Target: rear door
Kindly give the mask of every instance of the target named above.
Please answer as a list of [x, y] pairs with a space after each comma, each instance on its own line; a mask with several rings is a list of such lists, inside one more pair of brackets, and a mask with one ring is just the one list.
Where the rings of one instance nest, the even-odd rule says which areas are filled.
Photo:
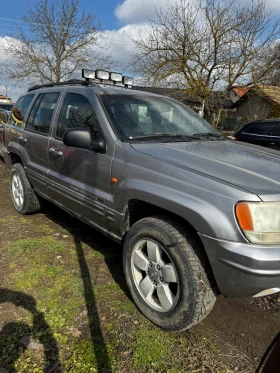
[[241, 131], [242, 136], [241, 140], [247, 142], [258, 145], [263, 146], [268, 146], [268, 145], [271, 140], [271, 134], [276, 124], [272, 122], [258, 122], [260, 123], [255, 123]]
[[271, 138], [269, 140], [268, 146], [273, 149], [280, 150], [280, 124], [277, 124], [275, 128], [273, 129]]
[[47, 194], [47, 175], [49, 166], [48, 163], [48, 148], [50, 128], [53, 116], [60, 94], [59, 92], [40, 93], [36, 98], [28, 116], [24, 131], [20, 140], [22, 148], [24, 147], [28, 156], [25, 163], [27, 175], [33, 186], [36, 189], [42, 193]]
[[[113, 147], [106, 139], [102, 128], [104, 125], [104, 119], [98, 107], [98, 102], [93, 93], [89, 98], [84, 90], [80, 90], [73, 87], [65, 93], [57, 120], [57, 124], [50, 140], [48, 157], [49, 157], [48, 189], [50, 197], [61, 204], [65, 207], [79, 214], [82, 218], [107, 229], [107, 224], [106, 212], [111, 192], [111, 167], [113, 152]], [[105, 154], [101, 154], [90, 150], [74, 148], [65, 146], [62, 141], [64, 133], [68, 128], [89, 128], [93, 133], [95, 137], [104, 137], [107, 143], [107, 150]]]

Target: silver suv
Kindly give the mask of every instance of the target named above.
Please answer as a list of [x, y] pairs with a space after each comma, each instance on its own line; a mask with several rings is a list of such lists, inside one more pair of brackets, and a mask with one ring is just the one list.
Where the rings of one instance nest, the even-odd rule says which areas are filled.
[[[11, 170], [10, 183], [12, 200], [16, 210], [23, 214], [39, 211], [41, 198], [47, 199], [81, 220], [123, 245], [123, 265], [127, 285], [135, 302], [144, 315], [154, 323], [167, 330], [181, 330], [192, 326], [204, 318], [214, 305], [217, 294], [221, 293], [228, 297], [250, 297], [271, 294], [280, 290], [280, 162], [279, 152], [233, 141], [225, 138], [189, 108], [174, 100], [159, 95], [118, 87], [116, 83], [122, 80], [125, 85], [131, 84], [131, 80], [117, 73], [83, 71], [85, 80], [33, 87], [17, 101], [5, 129], [4, 159]], [[111, 83], [103, 84], [109, 78]]]

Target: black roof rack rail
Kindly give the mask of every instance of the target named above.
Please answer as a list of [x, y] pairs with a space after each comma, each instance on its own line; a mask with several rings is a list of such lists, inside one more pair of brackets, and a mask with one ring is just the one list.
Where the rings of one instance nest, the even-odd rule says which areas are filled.
[[92, 85], [89, 81], [85, 80], [82, 80], [72, 79], [65, 82], [51, 83], [47, 83], [45, 84], [32, 86], [32, 87], [28, 89], [28, 92], [31, 91], [41, 88], [44, 88], [58, 86], [73, 85], [77, 84], [78, 85], [83, 85], [88, 86]]

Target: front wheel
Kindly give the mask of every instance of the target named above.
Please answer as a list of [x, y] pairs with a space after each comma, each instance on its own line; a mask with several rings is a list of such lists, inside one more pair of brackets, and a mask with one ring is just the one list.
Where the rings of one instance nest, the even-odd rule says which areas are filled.
[[206, 260], [203, 260], [202, 245], [199, 239], [193, 232], [184, 229], [166, 217], [152, 217], [142, 219], [134, 224], [126, 236], [123, 253], [123, 264], [127, 285], [136, 304], [142, 313], [152, 322], [166, 330], [177, 331], [189, 328], [199, 322], [210, 312], [214, 305], [216, 297], [208, 279]]

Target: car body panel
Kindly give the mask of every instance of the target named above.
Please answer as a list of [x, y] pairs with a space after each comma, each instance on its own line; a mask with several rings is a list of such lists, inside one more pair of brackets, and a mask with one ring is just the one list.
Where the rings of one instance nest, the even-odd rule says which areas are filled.
[[228, 297], [251, 297], [256, 295], [267, 289], [279, 287], [280, 281], [280, 245], [256, 245], [248, 243], [235, 242], [224, 240], [218, 240], [211, 237], [199, 234], [206, 250], [218, 288], [222, 294]]
[[155, 147], [154, 144], [142, 144], [132, 143], [131, 145], [134, 149], [167, 162], [171, 162], [178, 167], [202, 173], [225, 182], [236, 185], [250, 192], [260, 196], [274, 194], [278, 189], [280, 193], [280, 153], [271, 151], [269, 152], [257, 149], [253, 146], [250, 146], [229, 140], [223, 141], [197, 141], [191, 142], [161, 143]]
[[234, 213], [234, 207], [237, 200], [244, 200], [259, 201], [260, 199], [257, 195], [235, 185], [220, 180], [212, 176], [210, 172], [206, 174], [190, 168], [176, 165], [159, 158], [137, 151], [132, 147], [155, 148], [167, 145], [167, 144], [128, 144], [117, 142], [111, 175], [119, 181], [112, 186], [112, 197], [109, 207], [121, 213], [130, 200], [138, 200], [155, 205], [180, 216], [192, 224], [197, 231], [216, 237], [227, 237], [228, 239], [245, 241], [236, 223]]

